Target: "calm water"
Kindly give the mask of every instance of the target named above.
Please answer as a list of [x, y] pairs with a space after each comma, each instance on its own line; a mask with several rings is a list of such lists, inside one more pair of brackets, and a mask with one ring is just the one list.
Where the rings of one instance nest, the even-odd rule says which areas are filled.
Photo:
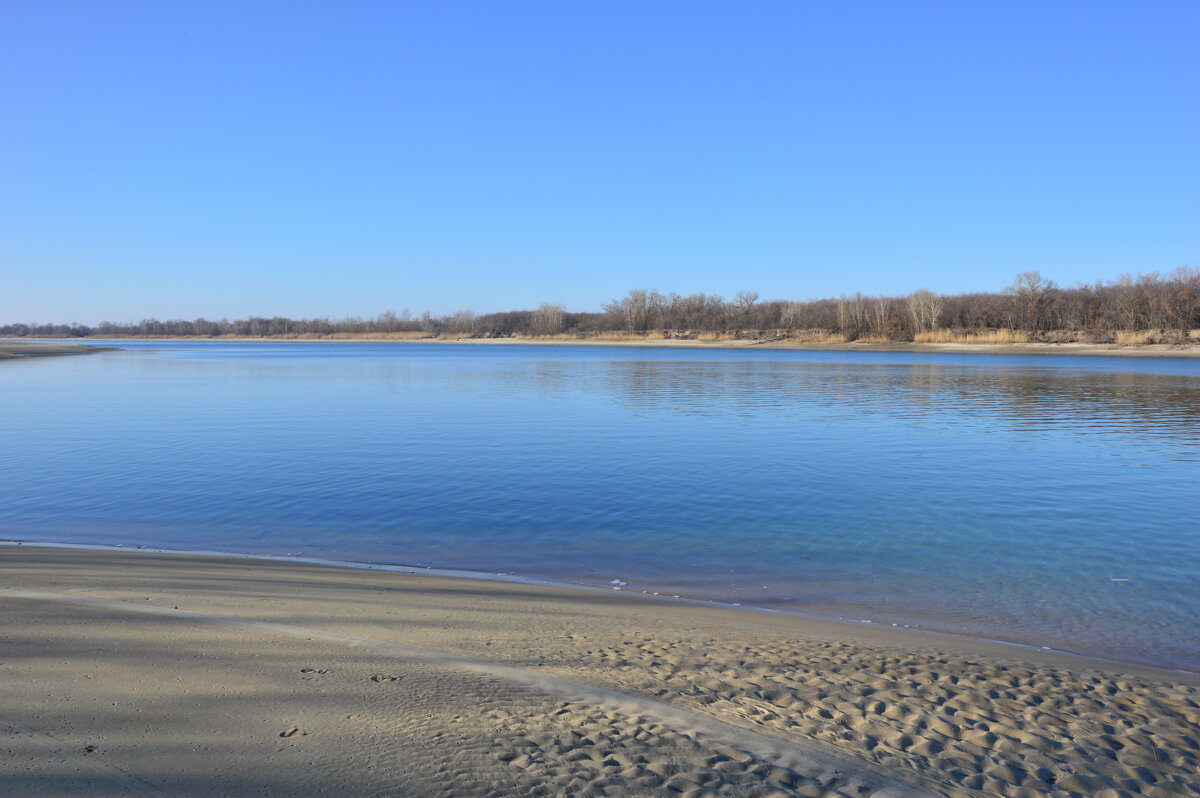
[[42, 358], [0, 363], [0, 538], [279, 554], [481, 570], [703, 597], [930, 627], [1192, 669], [1200, 662], [1200, 360], [393, 344], [123, 343], [130, 350], [85, 357]]

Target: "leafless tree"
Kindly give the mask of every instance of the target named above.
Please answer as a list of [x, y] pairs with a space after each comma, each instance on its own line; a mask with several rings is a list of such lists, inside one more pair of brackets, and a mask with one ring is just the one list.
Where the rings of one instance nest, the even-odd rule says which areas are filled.
[[944, 302], [940, 296], [927, 289], [920, 289], [909, 296], [906, 301], [915, 332], [921, 332], [936, 329], [943, 309]]
[[305, 334], [423, 332], [433, 335], [448, 331], [461, 335], [504, 336], [618, 330], [641, 332], [652, 329], [691, 331], [806, 329], [840, 332], [853, 338], [863, 334], [899, 338], [934, 329], [970, 330], [1023, 329], [1035, 337], [1069, 332], [1099, 340], [1112, 340], [1114, 330], [1173, 330], [1175, 340], [1190, 340], [1186, 331], [1200, 328], [1200, 267], [1182, 266], [1170, 272], [1123, 276], [1112, 282], [1061, 288], [1035, 271], [1021, 274], [1002, 292], [942, 296], [923, 288], [906, 297], [852, 295], [803, 301], [761, 300], [757, 292], [742, 291], [730, 302], [717, 295], [663, 293], [639, 288], [605, 306], [602, 313], [567, 312], [561, 305], [546, 304], [535, 310], [518, 310], [477, 315], [468, 310], [441, 317], [425, 313], [414, 319], [407, 309], [398, 316], [390, 309], [367, 321], [358, 317], [293, 319], [278, 316], [214, 321], [201, 317], [193, 320], [145, 318], [138, 322], [119, 323], [104, 321], [95, 326], [36, 322], [0, 324], [0, 335], [38, 337], [130, 336], [284, 336]]
[[468, 310], [458, 310], [450, 318], [447, 328], [450, 332], [462, 335], [468, 335], [475, 332], [475, 312]]
[[565, 308], [561, 305], [556, 304], [544, 303], [533, 313], [532, 325], [534, 335], [554, 335], [563, 331], [566, 314]]
[[1032, 331], [1044, 329], [1047, 299], [1056, 286], [1053, 281], [1046, 279], [1037, 271], [1030, 271], [1019, 274], [1007, 290], [1014, 303], [1014, 317], [1019, 328]]
[[888, 337], [892, 323], [892, 299], [885, 297], [878, 297], [871, 303], [870, 312], [870, 325], [872, 334], [881, 337]]

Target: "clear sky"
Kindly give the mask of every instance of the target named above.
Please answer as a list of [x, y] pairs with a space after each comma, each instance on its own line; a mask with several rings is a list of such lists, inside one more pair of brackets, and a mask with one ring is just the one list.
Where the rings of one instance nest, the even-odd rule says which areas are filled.
[[1200, 2], [1005, 1], [567, 2], [338, 2], [5, 0], [0, 6], [0, 322], [284, 315], [373, 315], [385, 309], [443, 312], [527, 308], [549, 300], [587, 311], [633, 287], [799, 299], [849, 292], [996, 290], [1031, 268], [1066, 284], [1200, 263]]

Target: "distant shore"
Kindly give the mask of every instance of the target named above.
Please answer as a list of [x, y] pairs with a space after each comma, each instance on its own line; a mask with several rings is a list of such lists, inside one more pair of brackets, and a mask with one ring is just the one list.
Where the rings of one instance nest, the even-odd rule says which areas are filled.
[[373, 794], [381, 790], [404, 795], [602, 794], [628, 796], [665, 793], [927, 795], [1129, 794], [1186, 795], [1197, 789], [1200, 678], [969, 639], [664, 600], [625, 593], [225, 557], [7, 545], [0, 548], [0, 620], [8, 646], [0, 689], [7, 756], [0, 757], [0, 778], [16, 794]]
[[[823, 342], [786, 339], [760, 339], [742, 338], [705, 341], [694, 339], [628, 335], [581, 338], [569, 337], [516, 337], [494, 338], [459, 337], [444, 334], [436, 337], [410, 333], [361, 335], [341, 333], [324, 336], [306, 335], [258, 337], [225, 336], [213, 337], [182, 336], [74, 339], [111, 342], [132, 341], [243, 342], [337, 342], [560, 346], [600, 346], [721, 349], [763, 349], [813, 351], [942, 353], [968, 354], [1101, 356], [1161, 358], [1200, 358], [1200, 344], [1010, 343]], [[35, 344], [0, 341], [0, 353], [8, 346], [39, 346]]]
[[89, 354], [106, 351], [113, 351], [115, 347], [108, 347], [95, 345], [70, 343], [4, 340], [0, 340], [0, 359], [8, 359], [56, 355]]
[[1158, 344], [1134, 345], [1072, 343], [1057, 344], [1045, 343], [994, 344], [984, 343], [917, 343], [911, 342], [873, 343], [837, 342], [802, 342], [783, 340], [758, 341], [748, 340], [699, 341], [682, 339], [616, 340], [516, 339], [429, 338], [419, 340], [426, 343], [443, 343], [608, 346], [683, 348], [762, 349], [817, 351], [947, 353], [1026, 355], [1065, 355], [1200, 358], [1200, 345], [1180, 345]]

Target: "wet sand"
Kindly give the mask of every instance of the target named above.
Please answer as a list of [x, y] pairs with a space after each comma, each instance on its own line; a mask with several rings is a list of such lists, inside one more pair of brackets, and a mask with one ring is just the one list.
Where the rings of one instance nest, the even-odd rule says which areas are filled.
[[0, 592], [4, 627], [0, 687], [0, 793], [18, 795], [659, 795], [956, 795], [1159, 796], [1200, 794], [1200, 677], [979, 641], [593, 590], [220, 557], [0, 546]]
[[88, 354], [106, 351], [113, 351], [114, 348], [96, 345], [53, 342], [39, 342], [0, 340], [0, 359], [12, 359], [24, 357], [77, 354]]

